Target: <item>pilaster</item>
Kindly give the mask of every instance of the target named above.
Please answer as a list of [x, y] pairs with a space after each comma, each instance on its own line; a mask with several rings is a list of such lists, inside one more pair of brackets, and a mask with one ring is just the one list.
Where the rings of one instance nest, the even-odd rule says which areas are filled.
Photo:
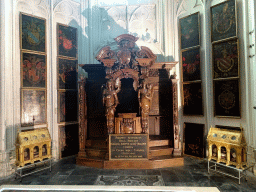
[[1, 39], [0, 44], [1, 48], [0, 59], [1, 63], [0, 68], [0, 102], [1, 106], [0, 119], [0, 165], [0, 177], [6, 176], [10, 174], [12, 170], [10, 165], [13, 161], [14, 156], [11, 154], [14, 149], [15, 135], [16, 135], [15, 126], [14, 115], [15, 111], [14, 104], [14, 99], [15, 95], [14, 90], [14, 76], [13, 71], [14, 66], [13, 57], [13, 20], [14, 14], [13, 0], [2, 0], [0, 3], [0, 10], [1, 14], [0, 25], [0, 37]]
[[84, 157], [86, 156], [85, 147], [87, 136], [87, 113], [86, 94], [85, 89], [86, 79], [81, 79], [83, 80], [78, 81], [79, 93], [79, 150], [78, 157]]

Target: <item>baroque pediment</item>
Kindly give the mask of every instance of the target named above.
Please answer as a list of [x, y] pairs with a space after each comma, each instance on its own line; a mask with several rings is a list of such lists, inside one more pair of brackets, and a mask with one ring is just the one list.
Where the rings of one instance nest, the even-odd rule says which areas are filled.
[[142, 46], [139, 48], [134, 45], [139, 38], [129, 34], [124, 34], [115, 38], [118, 48], [118, 50], [111, 50], [111, 46], [106, 46], [101, 49], [96, 57], [99, 62], [103, 63], [106, 68], [107, 79], [126, 78], [132, 78], [137, 81], [140, 78], [147, 78], [148, 74], [148, 68], [153, 65], [157, 57], [148, 47]]

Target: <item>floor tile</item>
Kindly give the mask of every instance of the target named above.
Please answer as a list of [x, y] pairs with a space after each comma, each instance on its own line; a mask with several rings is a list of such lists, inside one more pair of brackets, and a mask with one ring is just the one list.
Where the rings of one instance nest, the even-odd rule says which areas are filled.
[[233, 192], [240, 191], [239, 187], [232, 183], [216, 183], [217, 188], [221, 191], [232, 191]]
[[86, 167], [88, 168], [80, 168], [76, 167], [72, 172], [71, 175], [89, 175], [100, 174], [101, 169], [100, 171], [100, 169], [92, 168]]
[[[161, 176], [162, 182], [165, 186], [185, 186], [208, 187], [218, 187], [220, 192], [233, 191], [256, 192], [256, 177], [251, 173], [248, 174], [247, 181], [245, 179], [241, 179], [241, 185], [238, 184], [238, 180], [233, 178], [228, 177], [212, 172], [208, 173], [207, 166], [207, 161], [196, 158], [188, 157], [184, 157], [184, 167], [178, 167], [155, 169], [140, 170], [136, 169], [126, 170], [102, 169], [76, 165], [76, 161], [75, 156], [65, 158], [54, 163], [52, 167], [52, 172], [46, 170], [24, 177], [21, 182], [19, 178], [15, 180], [13, 176], [0, 180], [0, 185], [6, 184], [27, 185], [94, 185], [100, 175], [113, 176]], [[235, 174], [228, 169], [224, 170]]]
[[147, 175], [147, 170], [144, 169], [140, 170], [139, 169], [135, 170], [131, 169], [132, 170], [123, 170], [124, 173], [122, 174], [127, 175]]
[[168, 183], [173, 182], [171, 183], [176, 182], [181, 182], [181, 180], [178, 176], [174, 175], [170, 175], [162, 174], [162, 177], [165, 183]]
[[146, 174], [149, 175], [161, 175], [161, 171], [157, 169], [148, 169], [147, 171], [146, 169]]
[[188, 182], [195, 182], [194, 178], [192, 177], [194, 176], [188, 176], [178, 175], [178, 177], [180, 180], [180, 181], [185, 183]]

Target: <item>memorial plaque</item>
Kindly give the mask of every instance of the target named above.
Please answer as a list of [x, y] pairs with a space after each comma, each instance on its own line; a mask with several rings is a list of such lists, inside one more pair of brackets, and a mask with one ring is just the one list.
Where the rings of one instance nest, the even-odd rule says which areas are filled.
[[109, 154], [110, 160], [131, 160], [148, 159], [148, 134], [110, 134], [109, 137]]

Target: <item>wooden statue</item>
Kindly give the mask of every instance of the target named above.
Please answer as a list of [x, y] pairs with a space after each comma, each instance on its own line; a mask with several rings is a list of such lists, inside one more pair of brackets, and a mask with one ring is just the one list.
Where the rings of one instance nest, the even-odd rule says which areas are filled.
[[149, 114], [151, 106], [153, 95], [153, 85], [151, 84], [146, 84], [145, 80], [143, 80], [141, 84], [141, 88], [138, 91], [138, 96], [140, 107], [142, 120], [141, 121], [142, 129], [142, 133], [148, 133], [148, 128]]
[[115, 129], [114, 123], [115, 119], [115, 112], [116, 108], [119, 103], [118, 99], [117, 94], [120, 90], [120, 85], [121, 84], [117, 83], [116, 84], [117, 89], [116, 89], [112, 86], [114, 85], [112, 80], [108, 80], [106, 84], [106, 86], [103, 92], [103, 104], [105, 107], [105, 113], [107, 121], [107, 126], [108, 132], [109, 134], [113, 134]]

